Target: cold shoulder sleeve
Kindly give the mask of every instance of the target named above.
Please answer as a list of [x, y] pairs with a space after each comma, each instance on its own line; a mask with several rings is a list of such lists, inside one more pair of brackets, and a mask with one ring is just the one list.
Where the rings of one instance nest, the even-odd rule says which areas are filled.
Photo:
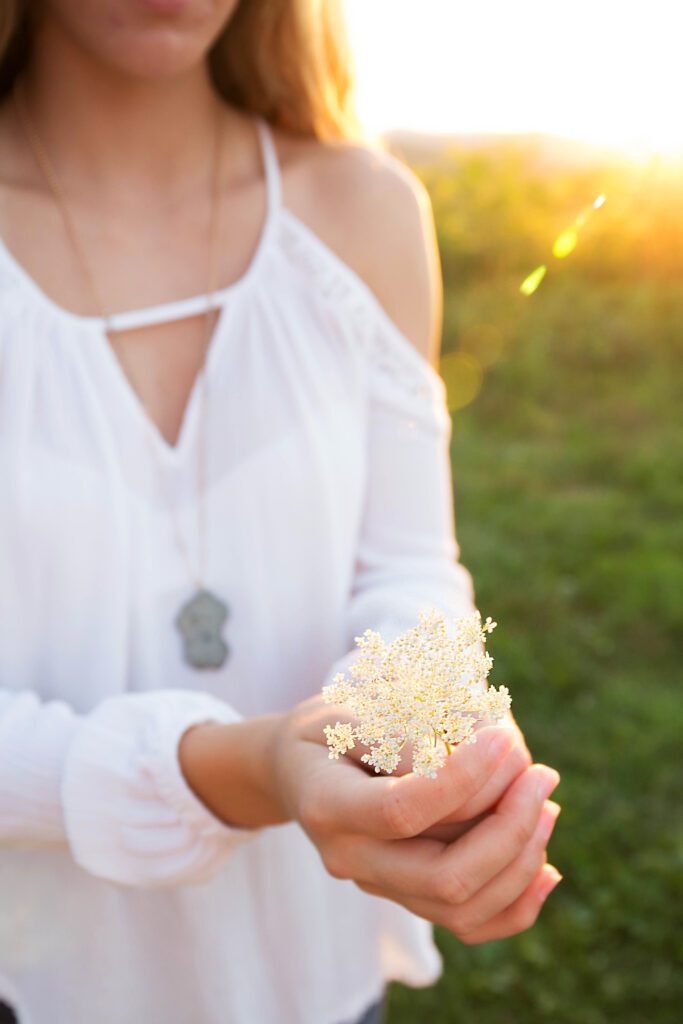
[[236, 722], [241, 716], [229, 705], [206, 694], [177, 690], [110, 696], [88, 714], [78, 714], [62, 701], [41, 701], [35, 693], [0, 690], [0, 846], [67, 846], [79, 865], [96, 876], [126, 885], [152, 888], [196, 883], [211, 877], [222, 867], [235, 847], [258, 831], [228, 826], [219, 821], [191, 791], [180, 769], [177, 752], [179, 740], [187, 728], [202, 721]]
[[363, 294], [369, 309], [365, 316], [368, 415], [366, 488], [354, 577], [347, 612], [347, 651], [331, 666], [326, 682], [337, 672], [347, 670], [357, 654], [353, 638], [368, 628], [377, 629], [387, 641], [417, 623], [419, 608], [433, 605], [449, 618], [470, 614], [476, 607], [472, 576], [460, 561], [460, 549], [456, 538], [449, 450], [452, 428], [443, 380], [371, 296]]

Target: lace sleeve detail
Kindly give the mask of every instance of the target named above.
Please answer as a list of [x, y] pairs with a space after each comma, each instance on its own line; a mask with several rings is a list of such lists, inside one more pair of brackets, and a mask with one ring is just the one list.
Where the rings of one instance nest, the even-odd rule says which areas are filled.
[[281, 241], [288, 259], [300, 268], [317, 293], [353, 326], [355, 336], [364, 349], [371, 374], [383, 379], [385, 387], [392, 388], [406, 400], [419, 404], [429, 400], [442, 404], [445, 397], [445, 387], [437, 371], [415, 348], [390, 317], [372, 290], [362, 278], [330, 248], [305, 223], [285, 209], [281, 223]]
[[365, 628], [375, 628], [388, 640], [416, 623], [420, 608], [436, 607], [451, 619], [470, 613], [476, 606], [473, 578], [462, 562], [455, 529], [449, 446], [452, 424], [447, 405], [445, 384], [434, 367], [423, 357], [393, 321], [367, 284], [294, 215], [283, 218], [283, 245], [288, 261], [300, 268], [307, 285], [333, 307], [332, 314], [350, 325], [355, 343], [361, 346], [367, 392], [367, 483], [357, 545], [355, 571], [346, 613], [345, 646], [323, 680], [329, 683], [338, 671], [346, 671], [358, 654], [353, 641]]

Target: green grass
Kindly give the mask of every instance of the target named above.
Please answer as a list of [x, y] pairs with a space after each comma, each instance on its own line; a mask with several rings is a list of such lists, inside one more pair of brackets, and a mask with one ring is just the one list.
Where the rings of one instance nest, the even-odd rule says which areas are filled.
[[445, 352], [457, 347], [461, 330], [481, 320], [497, 325], [506, 340], [502, 358], [487, 371], [481, 393], [470, 407], [453, 413], [452, 456], [457, 530], [463, 561], [473, 573], [479, 606], [500, 623], [488, 645], [495, 659], [491, 682], [509, 684], [515, 713], [536, 759], [557, 767], [563, 778], [554, 797], [564, 806], [550, 846], [550, 858], [565, 876], [533, 929], [512, 939], [467, 948], [443, 930], [436, 935], [445, 959], [445, 976], [430, 990], [391, 986], [389, 1023], [432, 1021], [441, 1024], [607, 1024], [672, 1024], [683, 1019], [683, 826], [681, 822], [681, 667], [683, 608], [683, 478], [681, 452], [683, 298], [671, 281], [595, 279], [581, 268], [556, 267], [533, 297], [523, 298], [516, 290], [527, 269], [446, 285]]

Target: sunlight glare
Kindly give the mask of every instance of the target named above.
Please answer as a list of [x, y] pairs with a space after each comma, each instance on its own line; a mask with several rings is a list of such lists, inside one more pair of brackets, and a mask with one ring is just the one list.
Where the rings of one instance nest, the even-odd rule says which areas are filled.
[[534, 293], [537, 289], [546, 273], [547, 269], [546, 265], [541, 265], [534, 270], [522, 283], [519, 291], [528, 296]]
[[443, 0], [344, 0], [357, 72], [359, 109], [369, 130], [380, 133], [393, 129], [440, 133], [543, 132], [582, 140], [638, 158], [657, 152], [666, 158], [683, 153], [683, 125], [678, 102], [683, 92], [683, 74], [680, 56], [679, 6], [671, 0], [635, 0], [624, 5], [623, 0], [574, 0], [571, 5], [548, 4], [547, 0], [523, 0], [517, 5], [505, 0], [480, 0], [475, 5]]
[[565, 258], [568, 255], [575, 249], [578, 239], [577, 231], [573, 229], [569, 229], [564, 231], [558, 236], [553, 245], [552, 251], [554, 256], [559, 259]]

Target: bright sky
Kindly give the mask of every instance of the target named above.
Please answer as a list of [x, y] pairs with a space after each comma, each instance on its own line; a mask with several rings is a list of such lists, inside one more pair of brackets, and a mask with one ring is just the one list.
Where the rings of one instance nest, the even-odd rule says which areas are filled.
[[544, 131], [609, 144], [619, 144], [635, 152], [683, 153], [683, 50], [683, 3], [675, 0], [467, 0], [344, 0], [356, 63], [360, 112], [369, 129], [379, 132], [398, 127], [431, 132]]

